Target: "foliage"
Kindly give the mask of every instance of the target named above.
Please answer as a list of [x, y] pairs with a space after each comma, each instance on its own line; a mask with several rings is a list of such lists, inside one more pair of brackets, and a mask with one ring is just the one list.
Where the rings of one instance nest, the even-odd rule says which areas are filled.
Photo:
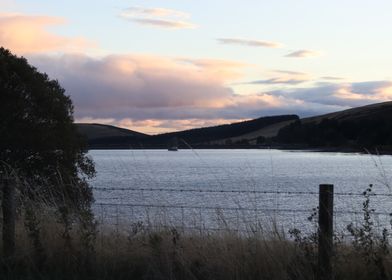
[[252, 120], [235, 123], [231, 124], [215, 126], [211, 127], [201, 128], [194, 129], [171, 133], [161, 134], [147, 139], [145, 143], [150, 144], [165, 143], [170, 139], [174, 137], [179, 139], [183, 139], [190, 144], [207, 143], [208, 141], [212, 141], [227, 138], [235, 137], [243, 135], [263, 128], [276, 123], [298, 119], [298, 116], [294, 115], [282, 115], [276, 116], [264, 117]]
[[[206, 279], [222, 280], [231, 279], [317, 279], [317, 219], [318, 209], [314, 208], [308, 219], [314, 226], [314, 232], [306, 235], [296, 228], [289, 231], [291, 238], [286, 238], [284, 234], [275, 229], [271, 231], [253, 230], [261, 224], [249, 225], [248, 231], [232, 231], [224, 225], [215, 232], [207, 230], [187, 230], [168, 225], [156, 225], [139, 221], [132, 224], [116, 224], [116, 229], [104, 224], [99, 224], [99, 233], [89, 213], [80, 213], [78, 220], [69, 220], [68, 208], [58, 206], [56, 211], [44, 203], [37, 203], [36, 198], [28, 207], [24, 207], [17, 222], [26, 225], [16, 227], [18, 248], [11, 267], [5, 266], [5, 259], [0, 256], [0, 274], [3, 279]], [[373, 212], [371, 205], [372, 185], [364, 193], [362, 224], [352, 226], [352, 238], [342, 242], [335, 242], [333, 259], [334, 279], [376, 280], [381, 279], [391, 279], [392, 271], [392, 261], [386, 230], [379, 234], [375, 228], [372, 220]]]
[[92, 194], [87, 182], [88, 178], [94, 176], [95, 172], [93, 162], [86, 155], [83, 142], [73, 123], [73, 106], [70, 97], [65, 95], [65, 91], [57, 81], [49, 79], [48, 75], [38, 72], [36, 68], [30, 66], [25, 58], [16, 56], [4, 48], [0, 48], [0, 159], [3, 164], [12, 167], [23, 181], [28, 182], [29, 188], [23, 189], [30, 197], [35, 191], [52, 197], [64, 199], [78, 206], [89, 206], [92, 200]]
[[320, 122], [303, 123], [299, 120], [281, 129], [275, 139], [278, 143], [299, 144], [306, 144], [312, 147], [342, 147], [371, 148], [379, 146], [392, 146], [392, 123], [388, 120], [381, 117], [374, 119], [349, 120], [339, 121], [335, 119], [324, 119]]
[[373, 185], [370, 185], [363, 193], [364, 199], [362, 210], [363, 214], [363, 223], [359, 226], [354, 226], [351, 222], [347, 227], [347, 229], [353, 238], [352, 244], [355, 251], [362, 257], [369, 269], [374, 271], [374, 274], [379, 275], [380, 279], [387, 279], [386, 272], [385, 263], [389, 253], [389, 239], [388, 241], [389, 234], [387, 229], [383, 228], [381, 234], [375, 232], [374, 225], [372, 218], [372, 214], [375, 210], [370, 207], [370, 199], [373, 194]]

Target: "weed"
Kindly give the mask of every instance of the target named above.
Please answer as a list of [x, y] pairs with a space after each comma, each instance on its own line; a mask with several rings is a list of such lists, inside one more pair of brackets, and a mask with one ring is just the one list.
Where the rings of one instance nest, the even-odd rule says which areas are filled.
[[389, 254], [389, 243], [388, 239], [389, 233], [387, 229], [383, 227], [381, 234], [377, 233], [375, 230], [372, 215], [375, 211], [371, 206], [371, 197], [373, 194], [373, 186], [371, 183], [368, 188], [362, 193], [365, 199], [362, 205], [363, 221], [361, 225], [355, 227], [351, 222], [346, 228], [353, 238], [352, 243], [354, 249], [362, 258], [369, 269], [379, 276], [379, 279], [387, 279], [386, 269], [385, 265], [386, 259]]

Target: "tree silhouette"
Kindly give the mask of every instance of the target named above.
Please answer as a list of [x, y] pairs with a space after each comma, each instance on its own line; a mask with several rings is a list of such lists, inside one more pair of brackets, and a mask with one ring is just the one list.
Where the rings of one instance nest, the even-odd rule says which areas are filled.
[[80, 206], [90, 205], [92, 198], [92, 192], [86, 180], [95, 174], [94, 164], [86, 155], [83, 142], [73, 123], [73, 107], [71, 99], [64, 94], [65, 90], [54, 80], [50, 80], [48, 76], [39, 72], [34, 67], [30, 66], [25, 58], [16, 56], [4, 48], [0, 48], [0, 159], [2, 163], [12, 167], [23, 180], [27, 182], [33, 191], [39, 190], [41, 194], [53, 195], [68, 199]]

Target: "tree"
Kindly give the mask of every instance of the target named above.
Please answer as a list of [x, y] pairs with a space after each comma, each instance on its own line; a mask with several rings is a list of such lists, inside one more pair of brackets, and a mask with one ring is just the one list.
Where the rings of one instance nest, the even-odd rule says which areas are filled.
[[65, 91], [56, 80], [52, 80], [45, 74], [38, 72], [36, 68], [30, 66], [25, 58], [16, 56], [4, 48], [0, 48], [0, 161], [17, 171], [18, 176], [28, 183], [32, 192], [39, 191], [41, 195], [49, 195], [68, 200], [78, 206], [89, 206], [92, 201], [92, 191], [88, 184], [87, 179], [95, 175], [94, 165], [91, 159], [87, 157], [82, 138], [78, 134], [73, 122], [73, 106], [70, 97], [65, 95]]

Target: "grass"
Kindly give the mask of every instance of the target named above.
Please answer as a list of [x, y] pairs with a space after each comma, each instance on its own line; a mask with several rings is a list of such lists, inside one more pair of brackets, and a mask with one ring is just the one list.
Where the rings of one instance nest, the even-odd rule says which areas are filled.
[[[20, 213], [17, 223], [17, 247], [15, 257], [11, 260], [1, 258], [2, 264], [0, 271], [1, 279], [206, 279], [222, 280], [239, 279], [317, 279], [317, 241], [311, 236], [304, 236], [296, 229], [290, 237], [280, 230], [253, 230], [246, 233], [240, 233], [227, 229], [217, 232], [182, 231], [174, 227], [152, 229], [140, 222], [118, 229], [92, 224], [88, 227], [81, 217], [70, 215], [64, 220], [63, 212], [35, 204], [33, 214], [24, 211]], [[359, 227], [353, 227], [353, 242], [336, 242], [334, 260], [335, 279], [392, 279], [392, 260], [387, 241], [383, 243], [382, 237], [371, 231], [371, 222]]]
[[[223, 222], [219, 231], [199, 230], [183, 230], [177, 227], [163, 224], [145, 224], [141, 222], [113, 227], [103, 224], [97, 224], [89, 211], [77, 213], [66, 207], [50, 207], [43, 201], [22, 201], [19, 206], [16, 233], [16, 251], [13, 258], [7, 259], [0, 253], [0, 279], [98, 279], [152, 279], [161, 280], [166, 279], [181, 280], [196, 279], [200, 280], [285, 279], [318, 279], [317, 259], [317, 234], [303, 235], [299, 229], [285, 230], [279, 228], [273, 221], [268, 225], [263, 222], [248, 225], [244, 233], [232, 230]], [[333, 257], [334, 279], [360, 280], [385, 279], [392, 279], [392, 256], [389, 241], [389, 229], [379, 232], [373, 223], [371, 202], [372, 186], [368, 186], [363, 195], [363, 220], [358, 224], [348, 224], [349, 239], [341, 239], [336, 236]]]

